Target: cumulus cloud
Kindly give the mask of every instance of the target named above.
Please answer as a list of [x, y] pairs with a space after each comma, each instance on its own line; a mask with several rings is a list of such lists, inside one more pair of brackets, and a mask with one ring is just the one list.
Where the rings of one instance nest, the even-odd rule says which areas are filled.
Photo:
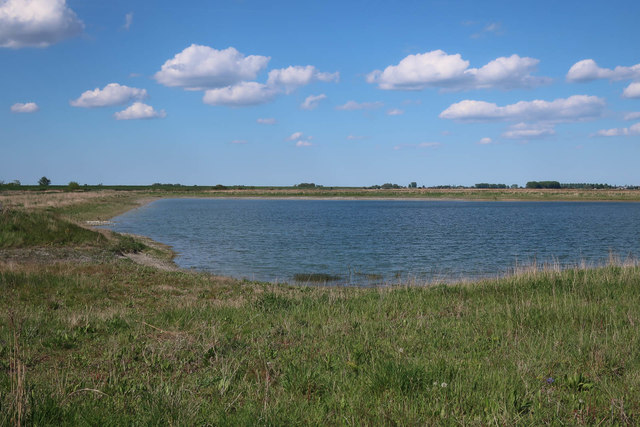
[[[479, 38], [486, 34], [491, 34], [500, 35], [502, 34], [501, 27], [501, 23], [497, 22], [486, 24], [480, 32], [475, 33], [471, 35], [471, 38]], [[462, 24], [465, 25], [465, 23]]]
[[622, 96], [626, 98], [640, 98], [640, 82], [634, 82], [627, 86], [624, 90]]
[[298, 147], [304, 147], [314, 145], [310, 142], [313, 138], [312, 136], [304, 135], [303, 132], [295, 132], [287, 138], [285, 139], [288, 141], [296, 141], [295, 145]]
[[147, 91], [144, 89], [134, 88], [116, 83], [110, 83], [102, 89], [97, 88], [93, 90], [84, 91], [78, 99], [70, 101], [70, 105], [76, 107], [89, 108], [113, 106], [126, 104], [132, 100], [141, 100], [147, 97]]
[[300, 106], [300, 108], [304, 109], [305, 110], [312, 110], [316, 108], [321, 100], [328, 98], [325, 94], [321, 94], [316, 96], [312, 95], [308, 96]]
[[130, 12], [125, 15], [125, 22], [122, 28], [125, 30], [129, 30], [133, 22], [133, 16], [134, 16], [133, 12]]
[[586, 82], [598, 79], [619, 80], [640, 79], [640, 64], [627, 67], [628, 66], [617, 66], [613, 69], [601, 68], [597, 64], [593, 59], [586, 59], [578, 62], [573, 65], [568, 72], [566, 78], [570, 82]]
[[156, 111], [153, 107], [148, 105], [141, 102], [136, 102], [124, 110], [114, 114], [115, 119], [120, 120], [150, 119], [158, 118], [162, 118], [166, 117], [166, 113], [164, 110]]
[[598, 136], [621, 136], [640, 135], [640, 122], [629, 127], [621, 128], [616, 128], [599, 130], [596, 134]]
[[487, 137], [482, 137], [478, 142], [478, 144], [483, 145], [487, 145], [492, 143], [493, 142], [491, 138]]
[[84, 24], [71, 9], [67, 7], [65, 0], [5, 0], [0, 2], [0, 47], [16, 48], [29, 47], [46, 47], [50, 45], [82, 33]]
[[502, 89], [529, 88], [549, 83], [550, 79], [546, 77], [539, 77], [530, 75], [537, 69], [539, 59], [524, 57], [514, 54], [509, 57], [499, 57], [480, 68], [469, 68], [469, 61], [462, 59], [460, 54], [450, 55], [440, 49], [420, 54], [410, 55], [401, 60], [397, 65], [390, 65], [382, 71], [376, 70], [367, 75], [366, 80], [384, 90], [422, 90], [426, 88], [438, 88], [446, 90], [485, 89], [497, 88]]
[[552, 125], [546, 124], [533, 124], [519, 123], [509, 127], [509, 129], [502, 134], [502, 137], [509, 139], [537, 139], [555, 135], [555, 131]]
[[246, 56], [232, 47], [222, 50], [218, 50], [207, 46], [192, 44], [163, 64], [160, 70], [153, 76], [159, 83], [171, 87], [182, 87], [189, 90], [198, 90], [222, 88], [234, 85], [243, 81], [255, 79], [258, 73], [266, 67], [271, 57], [255, 55]]
[[389, 109], [386, 114], [390, 116], [395, 116], [404, 114], [404, 111], [400, 109]]
[[494, 103], [472, 100], [465, 100], [451, 105], [439, 115], [440, 118], [464, 121], [542, 121], [555, 122], [578, 121], [596, 118], [601, 116], [605, 107], [605, 100], [595, 96], [575, 95], [568, 98], [562, 98], [551, 101], [538, 100], [530, 101], [522, 101], [501, 107]]
[[340, 106], [335, 107], [338, 110], [344, 110], [348, 111], [359, 110], [365, 110], [381, 108], [384, 104], [378, 101], [374, 102], [367, 102], [359, 103], [355, 101], [351, 100]]
[[313, 65], [301, 66], [290, 66], [286, 68], [270, 70], [265, 84], [253, 81], [268, 64], [270, 57], [256, 55], [246, 56], [232, 47], [222, 50], [218, 50], [207, 46], [192, 44], [163, 64], [160, 70], [153, 76], [159, 83], [171, 87], [181, 87], [187, 90], [205, 90], [203, 102], [211, 105], [238, 106], [257, 105], [272, 101], [276, 96], [283, 93], [288, 94], [303, 86], [315, 81], [338, 81], [340, 74], [320, 72]]
[[29, 103], [16, 103], [11, 106], [11, 112], [16, 113], [33, 113], [39, 111], [39, 107], [36, 103], [32, 102], [27, 102]]
[[210, 105], [227, 106], [237, 107], [263, 104], [272, 101], [277, 93], [273, 88], [263, 84], [255, 82], [241, 82], [240, 84], [217, 89], [211, 89], [206, 91], [203, 97], [203, 102]]
[[316, 80], [325, 82], [338, 81], [339, 77], [338, 73], [333, 74], [320, 72], [313, 66], [308, 65], [306, 66], [290, 66], [286, 68], [271, 70], [268, 75], [267, 85], [282, 91], [286, 93], [290, 93], [299, 87], [304, 86]]
[[274, 118], [258, 118], [256, 121], [257, 123], [267, 125], [272, 125], [276, 124], [276, 119]]
[[633, 120], [640, 119], [640, 112], [631, 112], [626, 114], [625, 113], [624, 120], [630, 121], [628, 120]]
[[301, 132], [295, 132], [286, 139], [290, 141], [301, 139], [303, 137], [303, 133]]

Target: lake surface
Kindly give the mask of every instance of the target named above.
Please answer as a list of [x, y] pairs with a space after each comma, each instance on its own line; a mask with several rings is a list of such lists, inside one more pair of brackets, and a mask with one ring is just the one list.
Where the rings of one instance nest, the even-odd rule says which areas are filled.
[[640, 256], [640, 203], [570, 202], [473, 202], [451, 201], [286, 200], [209, 199], [163, 199], [113, 219], [115, 231], [140, 234], [169, 245], [179, 254], [175, 261], [181, 267], [202, 270], [222, 275], [265, 281], [290, 282], [295, 274], [322, 273], [340, 276], [336, 283], [359, 285], [390, 283], [408, 279], [426, 281], [495, 276], [511, 272], [517, 266], [550, 263], [566, 266], [584, 262], [595, 265], [605, 263], [611, 253], [623, 258]]

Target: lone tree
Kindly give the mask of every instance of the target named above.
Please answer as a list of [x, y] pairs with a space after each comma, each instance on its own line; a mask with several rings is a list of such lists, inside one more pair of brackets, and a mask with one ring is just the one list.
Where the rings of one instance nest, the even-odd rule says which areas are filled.
[[46, 176], [42, 176], [38, 182], [38, 184], [42, 187], [48, 187], [51, 183], [51, 182]]

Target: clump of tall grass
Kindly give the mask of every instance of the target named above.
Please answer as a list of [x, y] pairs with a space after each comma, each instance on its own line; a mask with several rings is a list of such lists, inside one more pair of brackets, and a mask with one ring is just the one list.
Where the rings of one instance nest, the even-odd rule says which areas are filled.
[[295, 282], [308, 283], [324, 283], [335, 282], [341, 280], [340, 276], [333, 275], [325, 273], [297, 273], [293, 275], [293, 279]]

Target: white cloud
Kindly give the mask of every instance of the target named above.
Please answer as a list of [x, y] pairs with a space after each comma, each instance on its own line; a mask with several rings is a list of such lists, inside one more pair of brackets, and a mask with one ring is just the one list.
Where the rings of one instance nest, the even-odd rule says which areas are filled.
[[39, 111], [39, 107], [36, 103], [32, 102], [27, 102], [29, 103], [17, 103], [12, 105], [11, 108], [11, 112], [16, 113], [33, 113]]
[[84, 28], [84, 24], [71, 9], [67, 7], [65, 0], [5, 0], [0, 2], [0, 47], [18, 48], [27, 47], [45, 47], [63, 40], [80, 34]]
[[310, 142], [313, 138], [314, 137], [308, 135], [304, 136], [303, 132], [295, 132], [289, 136], [286, 140], [287, 141], [296, 141], [295, 145], [298, 147], [304, 147], [314, 145]]
[[352, 100], [342, 105], [335, 108], [338, 110], [344, 110], [348, 111], [359, 110], [375, 109], [380, 108], [384, 105], [382, 102], [368, 102], [358, 103]]
[[339, 77], [338, 73], [331, 74], [319, 72], [314, 66], [308, 65], [306, 66], [290, 66], [286, 68], [271, 70], [268, 75], [267, 85], [282, 91], [288, 94], [300, 87], [308, 84], [315, 80], [324, 81], [324, 82], [337, 81]]
[[640, 98], [640, 82], [634, 82], [628, 85], [624, 90], [622, 96], [626, 98]]
[[626, 121], [640, 119], [640, 112], [629, 112], [631, 113], [627, 113], [624, 117], [624, 120], [628, 120]]
[[312, 95], [308, 96], [300, 106], [300, 108], [304, 109], [305, 110], [311, 110], [315, 109], [318, 105], [320, 101], [325, 99], [328, 97], [324, 94], [321, 94], [316, 96]]
[[502, 134], [502, 137], [509, 139], [537, 139], [555, 135], [555, 131], [552, 125], [546, 124], [533, 124], [519, 123], [509, 127], [509, 129]]
[[365, 139], [365, 136], [352, 135], [348, 135], [346, 139], [349, 140], [360, 140]]
[[495, 23], [490, 23], [485, 26], [480, 32], [472, 34], [470, 38], [479, 38], [486, 34], [491, 33], [491, 34], [500, 35], [502, 34], [501, 27], [501, 23], [497, 22], [493, 22]]
[[247, 140], [234, 140], [230, 142], [233, 144], [238, 144], [242, 145], [243, 144], [247, 144]]
[[274, 118], [259, 118], [255, 121], [257, 121], [257, 123], [267, 125], [272, 125], [276, 124], [276, 119]]
[[286, 139], [290, 141], [301, 139], [303, 137], [303, 133], [301, 132], [295, 132]]
[[181, 87], [187, 90], [206, 90], [202, 101], [207, 104], [239, 107], [266, 103], [271, 101], [278, 95], [283, 93], [288, 94], [303, 86], [315, 81], [338, 81], [340, 74], [320, 72], [313, 65], [301, 66], [290, 66], [286, 68], [270, 70], [266, 84], [253, 81], [267, 65], [271, 58], [257, 55], [245, 56], [232, 47], [222, 50], [217, 50], [208, 46], [192, 44], [163, 64], [160, 70], [153, 77], [164, 86]]
[[157, 111], [152, 107], [146, 104], [140, 102], [136, 102], [124, 110], [114, 114], [115, 119], [120, 120], [150, 119], [157, 118], [163, 118], [167, 116], [165, 110]]
[[596, 118], [601, 116], [605, 107], [605, 100], [595, 96], [575, 95], [568, 98], [562, 98], [551, 101], [538, 100], [530, 101], [522, 101], [501, 107], [493, 103], [471, 100], [465, 100], [451, 105], [439, 115], [440, 118], [464, 121], [542, 121], [555, 122], [578, 121]]
[[222, 88], [207, 90], [203, 97], [203, 103], [211, 105], [236, 106], [234, 107], [264, 104], [273, 100], [277, 93], [273, 89], [266, 85], [255, 82], [241, 82], [239, 84]]
[[482, 137], [478, 142], [478, 144], [483, 145], [491, 144], [493, 142], [491, 138], [487, 137]]
[[134, 16], [133, 12], [130, 12], [125, 15], [125, 22], [123, 26], [123, 29], [128, 31], [130, 28], [133, 22], [133, 16]]
[[436, 142], [422, 142], [417, 145], [419, 149], [420, 148], [433, 148], [438, 147], [443, 144]]
[[621, 136], [640, 135], [640, 122], [625, 128], [616, 128], [599, 130], [596, 134], [598, 136]]
[[395, 116], [404, 114], [404, 111], [400, 109], [389, 109], [386, 114], [390, 116]]
[[144, 89], [134, 88], [116, 83], [110, 83], [102, 89], [97, 88], [93, 90], [84, 91], [78, 99], [70, 101], [70, 105], [76, 107], [89, 108], [113, 106], [125, 104], [133, 100], [141, 100], [147, 97], [147, 91]]
[[376, 70], [366, 76], [367, 82], [378, 84], [379, 89], [390, 90], [421, 90], [429, 87], [450, 90], [477, 89], [488, 89], [495, 88], [502, 89], [529, 88], [550, 82], [550, 78], [533, 76], [530, 74], [536, 70], [539, 60], [527, 57], [521, 57], [515, 54], [508, 57], [500, 57], [479, 68], [469, 68], [469, 61], [463, 60], [460, 54], [450, 55], [440, 49], [420, 54], [410, 55], [401, 60], [398, 64], [386, 67], [383, 71]]
[[245, 56], [232, 47], [222, 50], [217, 50], [207, 46], [193, 44], [162, 64], [161, 70], [153, 76], [159, 83], [171, 87], [182, 87], [189, 90], [197, 90], [221, 88], [232, 86], [243, 81], [255, 79], [258, 73], [266, 67], [271, 57], [255, 55]]
[[501, 30], [501, 24], [498, 22], [493, 22], [495, 23], [491, 23], [485, 26], [484, 31], [487, 32], [497, 33], [498, 32]]
[[578, 62], [573, 65], [568, 72], [566, 77], [567, 81], [574, 82], [586, 82], [598, 79], [620, 80], [624, 80], [640, 78], [640, 63], [629, 67], [623, 66], [617, 66], [613, 69], [601, 68], [597, 64], [593, 59], [586, 59]]

